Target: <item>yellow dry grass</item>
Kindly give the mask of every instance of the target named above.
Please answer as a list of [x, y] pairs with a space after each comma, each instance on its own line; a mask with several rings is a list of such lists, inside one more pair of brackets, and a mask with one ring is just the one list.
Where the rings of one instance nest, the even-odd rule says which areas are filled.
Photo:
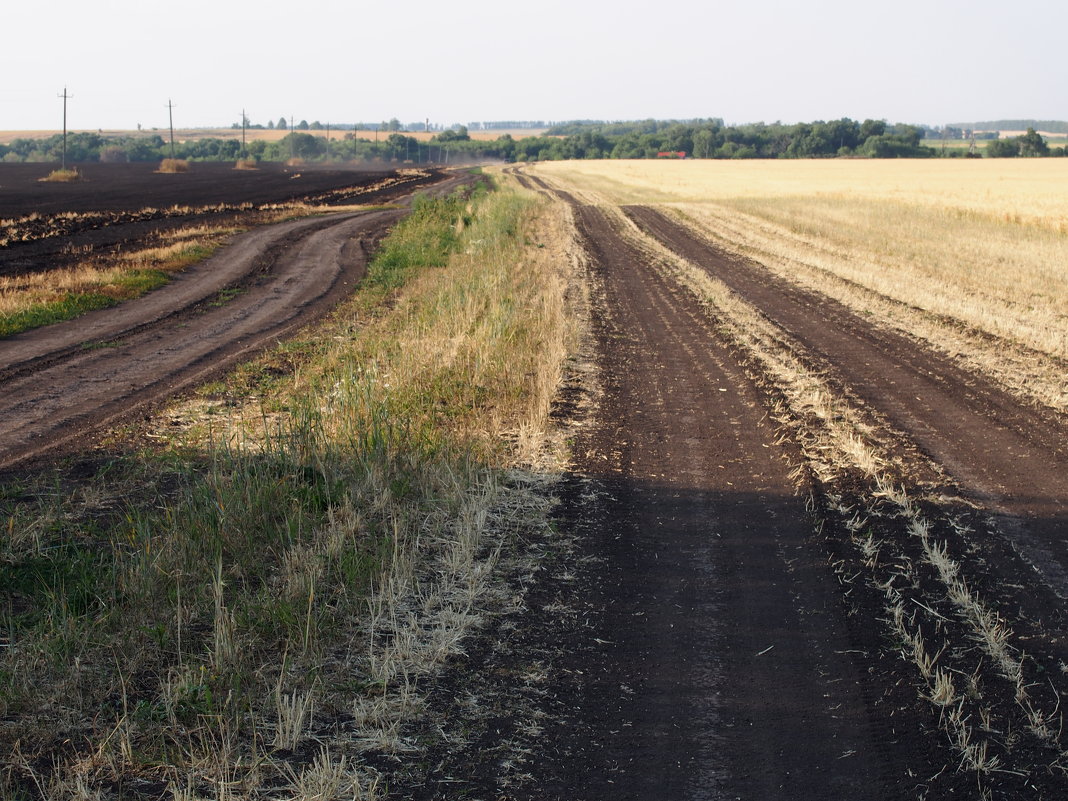
[[536, 173], [562, 183], [592, 202], [660, 204], [672, 208], [720, 246], [757, 261], [777, 273], [829, 295], [965, 357], [1006, 384], [1058, 406], [1068, 403], [1068, 387], [1059, 360], [1068, 359], [1068, 164], [1057, 159], [894, 161], [839, 160], [817, 161], [562, 162], [538, 164]]
[[77, 169], [56, 169], [49, 173], [46, 177], [39, 179], [40, 182], [55, 183], [68, 183], [80, 181], [82, 177]]
[[162, 234], [165, 244], [136, 251], [124, 253], [109, 259], [89, 259], [84, 263], [71, 267], [0, 278], [0, 317], [13, 315], [24, 312], [35, 305], [54, 302], [68, 295], [95, 291], [121, 300], [138, 293], [122, 286], [133, 271], [152, 270], [168, 273], [180, 271], [196, 259], [204, 257], [221, 244], [236, 229], [225, 227], [196, 226]]
[[157, 172], [175, 174], [188, 172], [190, 166], [188, 161], [183, 159], [169, 158], [164, 158], [161, 162]]

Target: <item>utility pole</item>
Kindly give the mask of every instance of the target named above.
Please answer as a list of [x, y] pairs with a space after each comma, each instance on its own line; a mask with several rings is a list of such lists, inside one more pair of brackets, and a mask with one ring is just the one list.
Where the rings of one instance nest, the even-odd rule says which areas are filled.
[[172, 159], [175, 158], [174, 128], [173, 125], [173, 105], [171, 99], [168, 100], [169, 120], [171, 155]]
[[63, 94], [58, 96], [63, 99], [63, 140], [62, 159], [61, 166], [64, 171], [66, 168], [67, 136], [67, 100], [73, 97], [67, 94], [67, 87], [64, 87]]
[[329, 162], [330, 154], [330, 124], [328, 121], [326, 124], [326, 151], [325, 160]]
[[246, 143], [246, 127], [247, 119], [245, 109], [243, 108], [241, 113], [242, 117], [241, 121], [242, 123], [242, 156], [247, 156]]

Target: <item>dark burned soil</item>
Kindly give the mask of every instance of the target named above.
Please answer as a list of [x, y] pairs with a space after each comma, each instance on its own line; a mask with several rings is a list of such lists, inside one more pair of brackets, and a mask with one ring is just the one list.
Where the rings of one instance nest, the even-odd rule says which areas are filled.
[[[93, 432], [208, 377], [325, 313], [353, 288], [378, 242], [404, 213], [403, 204], [416, 188], [436, 186], [442, 192], [463, 179], [433, 171], [366, 172], [321, 169], [299, 175], [276, 165], [249, 172], [198, 163], [189, 175], [158, 175], [138, 165], [88, 165], [85, 184], [35, 186], [32, 170], [0, 171], [0, 205], [15, 216], [5, 222], [9, 230], [23, 230], [23, 238], [0, 249], [0, 274], [50, 269], [90, 253], [145, 247], [163, 227], [218, 220], [222, 215], [235, 224], [255, 224], [257, 208], [296, 202], [328, 208], [338, 203], [394, 203], [396, 209], [344, 211], [250, 230], [210, 259], [184, 271], [170, 284], [135, 301], [0, 341], [0, 467], [78, 443]], [[31, 227], [19, 223], [40, 209], [64, 209], [62, 214], [39, 212]], [[141, 205], [148, 201], [170, 205], [167, 211]]]
[[38, 270], [53, 269], [75, 263], [87, 253], [126, 250], [133, 241], [148, 241], [160, 231], [203, 223], [220, 224], [245, 218], [259, 210], [299, 203], [327, 207], [339, 204], [389, 202], [402, 186], [410, 189], [441, 177], [432, 171], [366, 169], [299, 168], [267, 163], [253, 170], [236, 170], [229, 164], [193, 163], [188, 173], [166, 174], [155, 172], [155, 164], [78, 164], [83, 180], [71, 183], [41, 183], [53, 165], [0, 165], [0, 277]]
[[54, 168], [55, 164], [0, 164], [0, 219], [15, 218], [34, 212], [49, 215], [95, 211], [134, 211], [150, 207], [165, 208], [172, 206], [206, 206], [214, 204], [255, 204], [278, 203], [370, 183], [395, 171], [381, 168], [347, 169], [313, 166], [292, 167], [273, 163], [263, 163], [253, 170], [236, 170], [231, 163], [193, 162], [186, 173], [157, 173], [157, 165], [152, 163], [104, 164], [92, 163], [75, 165], [83, 180], [70, 183], [41, 182]]
[[[636, 207], [612, 214], [521, 174], [520, 182], [571, 205], [594, 287], [591, 353], [601, 385], [574, 437], [573, 464], [558, 511], [558, 528], [571, 537], [570, 548], [547, 555], [538, 579], [527, 586], [527, 610], [496, 630], [459, 670], [525, 702], [523, 716], [499, 709], [473, 747], [441, 759], [436, 776], [415, 798], [606, 799], [744, 799], [1065, 798], [1068, 794], [1061, 715], [1068, 688], [1068, 620], [1064, 577], [1068, 562], [1068, 422], [1052, 411], [1034, 408], [913, 339], [884, 330], [831, 300], [776, 279], [758, 264], [740, 262], [657, 209]], [[807, 449], [828, 421], [792, 415], [779, 386], [722, 317], [653, 263], [650, 249], [634, 244], [643, 235], [725, 284], [779, 330], [797, 355], [863, 418], [886, 457], [888, 486], [855, 469], [817, 470]], [[464, 682], [447, 682], [438, 702], [443, 704]]]

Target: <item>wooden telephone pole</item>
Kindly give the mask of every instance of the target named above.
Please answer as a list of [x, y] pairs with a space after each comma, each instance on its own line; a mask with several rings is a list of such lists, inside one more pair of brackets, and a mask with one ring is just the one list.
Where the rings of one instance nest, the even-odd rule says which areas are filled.
[[173, 105], [170, 99], [168, 101], [169, 119], [171, 159], [175, 158], [174, 128], [173, 125]]
[[62, 169], [66, 170], [67, 136], [67, 100], [73, 98], [67, 92], [67, 87], [64, 87], [63, 93], [59, 95], [63, 100], [63, 137], [62, 160]]

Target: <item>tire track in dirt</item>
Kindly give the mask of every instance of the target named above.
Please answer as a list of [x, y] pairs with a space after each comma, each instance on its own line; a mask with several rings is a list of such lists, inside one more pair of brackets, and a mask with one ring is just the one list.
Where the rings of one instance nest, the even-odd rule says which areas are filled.
[[657, 211], [647, 207], [627, 207], [623, 210], [642, 230], [721, 281], [798, 341], [838, 386], [884, 416], [896, 430], [955, 478], [969, 496], [998, 515], [1000, 526], [1019, 552], [1063, 600], [1068, 596], [1068, 423], [1053, 413], [1025, 405], [981, 377], [960, 368], [948, 358], [896, 332], [872, 326], [839, 302], [802, 289], [721, 251]]
[[[166, 287], [112, 309], [89, 313], [71, 321], [31, 331], [0, 342], [0, 468], [82, 441], [106, 425], [195, 384], [280, 339], [329, 310], [356, 286], [375, 246], [407, 211], [398, 208], [363, 212], [345, 212], [255, 229], [241, 236], [221, 252], [182, 273]], [[430, 190], [443, 193], [467, 180], [461, 175]]]
[[583, 621], [560, 660], [556, 702], [566, 719], [547, 729], [534, 764], [538, 798], [582, 799], [717, 798], [887, 798], [914, 785], [908, 769], [938, 771], [941, 757], [919, 751], [900, 734], [918, 726], [907, 711], [884, 709], [869, 684], [871, 667], [844, 623], [835, 583], [792, 482], [761, 397], [694, 297], [645, 266], [644, 259], [596, 207], [572, 206], [600, 288], [594, 325], [604, 390], [591, 427], [575, 444], [577, 483], [560, 512], [565, 528], [581, 532], [574, 595], [567, 600]]
[[222, 291], [235, 293], [269, 272], [280, 251], [288, 249], [315, 232], [337, 224], [337, 218], [308, 218], [255, 229], [239, 236], [211, 259], [192, 266], [175, 275], [165, 288], [125, 303], [119, 307], [87, 313], [70, 322], [43, 327], [0, 340], [0, 381], [7, 381], [68, 359], [84, 349], [111, 344], [162, 323], [167, 319], [189, 314], [199, 305], [209, 302]]
[[[106, 310], [7, 341], [0, 352], [3, 380], [0, 384], [0, 466], [8, 466], [107, 425], [126, 414], [185, 388], [303, 325], [353, 287], [365, 269], [367, 248], [353, 250], [350, 242], [363, 236], [376, 241], [403, 214], [400, 210], [337, 217], [328, 221], [308, 220], [253, 232], [222, 253], [219, 263], [226, 265], [225, 273], [216, 270], [216, 259], [205, 260], [187, 279], [128, 303], [120, 310]], [[217, 294], [228, 289], [234, 297]]]

